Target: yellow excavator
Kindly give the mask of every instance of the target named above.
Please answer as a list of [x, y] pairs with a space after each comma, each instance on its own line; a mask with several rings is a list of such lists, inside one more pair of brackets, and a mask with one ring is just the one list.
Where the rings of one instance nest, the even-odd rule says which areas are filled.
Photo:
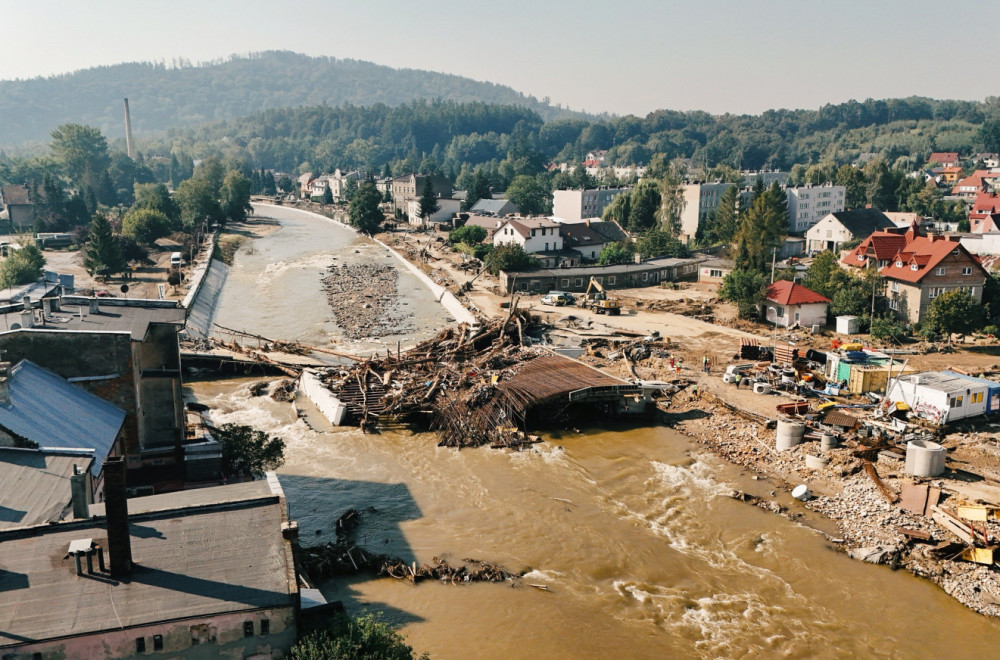
[[609, 299], [602, 285], [592, 276], [584, 296], [583, 305], [588, 308], [592, 308], [595, 312], [599, 314], [620, 315], [621, 311], [620, 304], [617, 299]]

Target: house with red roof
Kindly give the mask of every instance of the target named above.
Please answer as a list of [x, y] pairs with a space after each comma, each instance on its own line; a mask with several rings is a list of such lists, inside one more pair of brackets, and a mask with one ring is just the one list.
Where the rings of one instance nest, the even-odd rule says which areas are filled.
[[959, 165], [959, 156], [957, 152], [933, 152], [928, 159], [928, 164], [937, 164], [943, 167], [953, 167]]
[[825, 325], [827, 321], [827, 314], [829, 299], [799, 284], [785, 280], [780, 280], [769, 285], [765, 298], [767, 320], [783, 327]]
[[963, 176], [963, 169], [958, 166], [951, 166], [939, 169], [935, 169], [934, 172], [939, 176], [942, 183], [953, 184], [958, 182], [959, 178]]
[[991, 192], [1000, 176], [1000, 172], [994, 172], [987, 170], [976, 170], [970, 175], [958, 181], [952, 190], [952, 195], [964, 197], [972, 202], [980, 192]]
[[981, 302], [987, 274], [980, 261], [958, 242], [948, 240], [943, 236], [915, 236], [896, 254], [890, 263], [881, 269], [880, 273], [887, 283], [887, 295], [889, 306], [897, 315], [914, 323], [921, 321], [929, 306], [938, 295], [957, 289], [968, 291], [977, 303]]
[[1000, 213], [1000, 196], [995, 193], [980, 192], [976, 196], [969, 214], [970, 226], [977, 220], [984, 220], [993, 214]]
[[901, 233], [897, 231], [885, 230], [874, 232], [854, 249], [843, 253], [839, 264], [848, 269], [862, 269], [870, 267], [882, 268], [888, 265], [898, 252], [903, 249], [918, 229], [912, 228], [905, 233]]
[[1000, 232], [1000, 213], [995, 213], [982, 218], [978, 217], [974, 218], [970, 218], [970, 232], [980, 234]]

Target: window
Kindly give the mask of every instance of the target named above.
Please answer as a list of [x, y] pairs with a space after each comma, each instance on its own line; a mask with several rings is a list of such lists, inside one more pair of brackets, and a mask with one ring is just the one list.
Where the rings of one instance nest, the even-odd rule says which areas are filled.
[[713, 277], [718, 278], [723, 276], [722, 271], [718, 269], [714, 269], [709, 272], [710, 277]]
[[561, 281], [561, 286], [567, 288], [569, 287], [570, 280], [567, 278], [563, 278]]
[[269, 630], [269, 619], [262, 619], [260, 622], [260, 635], [268, 635], [270, 631]]
[[962, 275], [971, 275], [972, 273], [972, 267], [963, 267], [962, 270]]
[[146, 642], [144, 637], [140, 637], [135, 639], [136, 645], [136, 653], [144, 653], [146, 650]]
[[897, 281], [891, 281], [890, 286], [890, 290], [893, 292], [899, 292], [899, 282]]
[[888, 307], [892, 310], [895, 311], [899, 311], [900, 305], [899, 306], [899, 301], [896, 299], [889, 299], [888, 303]]
[[950, 408], [955, 408], [962, 407], [964, 397], [960, 395], [950, 399], [949, 406], [950, 404]]
[[785, 313], [784, 307], [780, 306], [776, 306], [775, 308], [776, 314], [778, 317], [782, 317], [786, 314]]
[[162, 635], [156, 634], [158, 635], [153, 635], [153, 650], [158, 651], [163, 650], [163, 639]]
[[616, 280], [616, 276], [608, 276], [608, 285], [612, 285], [615, 284]]
[[972, 393], [970, 399], [970, 403], [981, 403], [983, 399], [983, 392]]
[[245, 638], [252, 637], [254, 634], [254, 625], [253, 621], [245, 621], [243, 624], [243, 633]]
[[575, 281], [575, 286], [579, 287], [583, 285], [583, 279], [581, 278], [576, 278]]
[[897, 267], [902, 267], [904, 262], [896, 260], [895, 265]]
[[643, 272], [642, 275], [642, 281], [647, 281], [648, 279], [648, 274], [647, 272]]
[[935, 272], [936, 275], [941, 276], [945, 275], [946, 273], [946, 268], [942, 267], [938, 267]]

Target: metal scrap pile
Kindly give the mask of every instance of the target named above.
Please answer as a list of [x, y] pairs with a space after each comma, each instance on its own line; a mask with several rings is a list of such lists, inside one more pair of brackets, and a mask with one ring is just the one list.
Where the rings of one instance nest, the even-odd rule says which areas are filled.
[[483, 445], [516, 447], [532, 442], [533, 438], [520, 431], [519, 407], [503, 386], [523, 365], [541, 355], [544, 351], [523, 347], [525, 336], [537, 328], [537, 319], [515, 307], [507, 317], [495, 320], [475, 331], [464, 325], [444, 329], [436, 336], [403, 353], [375, 356], [348, 369], [329, 371], [321, 377], [333, 394], [348, 407], [347, 422], [358, 424], [363, 430], [371, 430], [380, 423], [424, 420], [441, 435], [441, 445], [458, 447]]

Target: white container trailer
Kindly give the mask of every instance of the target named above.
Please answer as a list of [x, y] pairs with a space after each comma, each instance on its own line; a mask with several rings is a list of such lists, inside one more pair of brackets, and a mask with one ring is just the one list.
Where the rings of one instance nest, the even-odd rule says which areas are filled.
[[888, 394], [889, 401], [901, 402], [910, 408], [911, 413], [936, 424], [945, 424], [952, 421], [985, 414], [988, 395], [988, 385], [947, 372], [923, 372], [903, 376], [893, 381]]

